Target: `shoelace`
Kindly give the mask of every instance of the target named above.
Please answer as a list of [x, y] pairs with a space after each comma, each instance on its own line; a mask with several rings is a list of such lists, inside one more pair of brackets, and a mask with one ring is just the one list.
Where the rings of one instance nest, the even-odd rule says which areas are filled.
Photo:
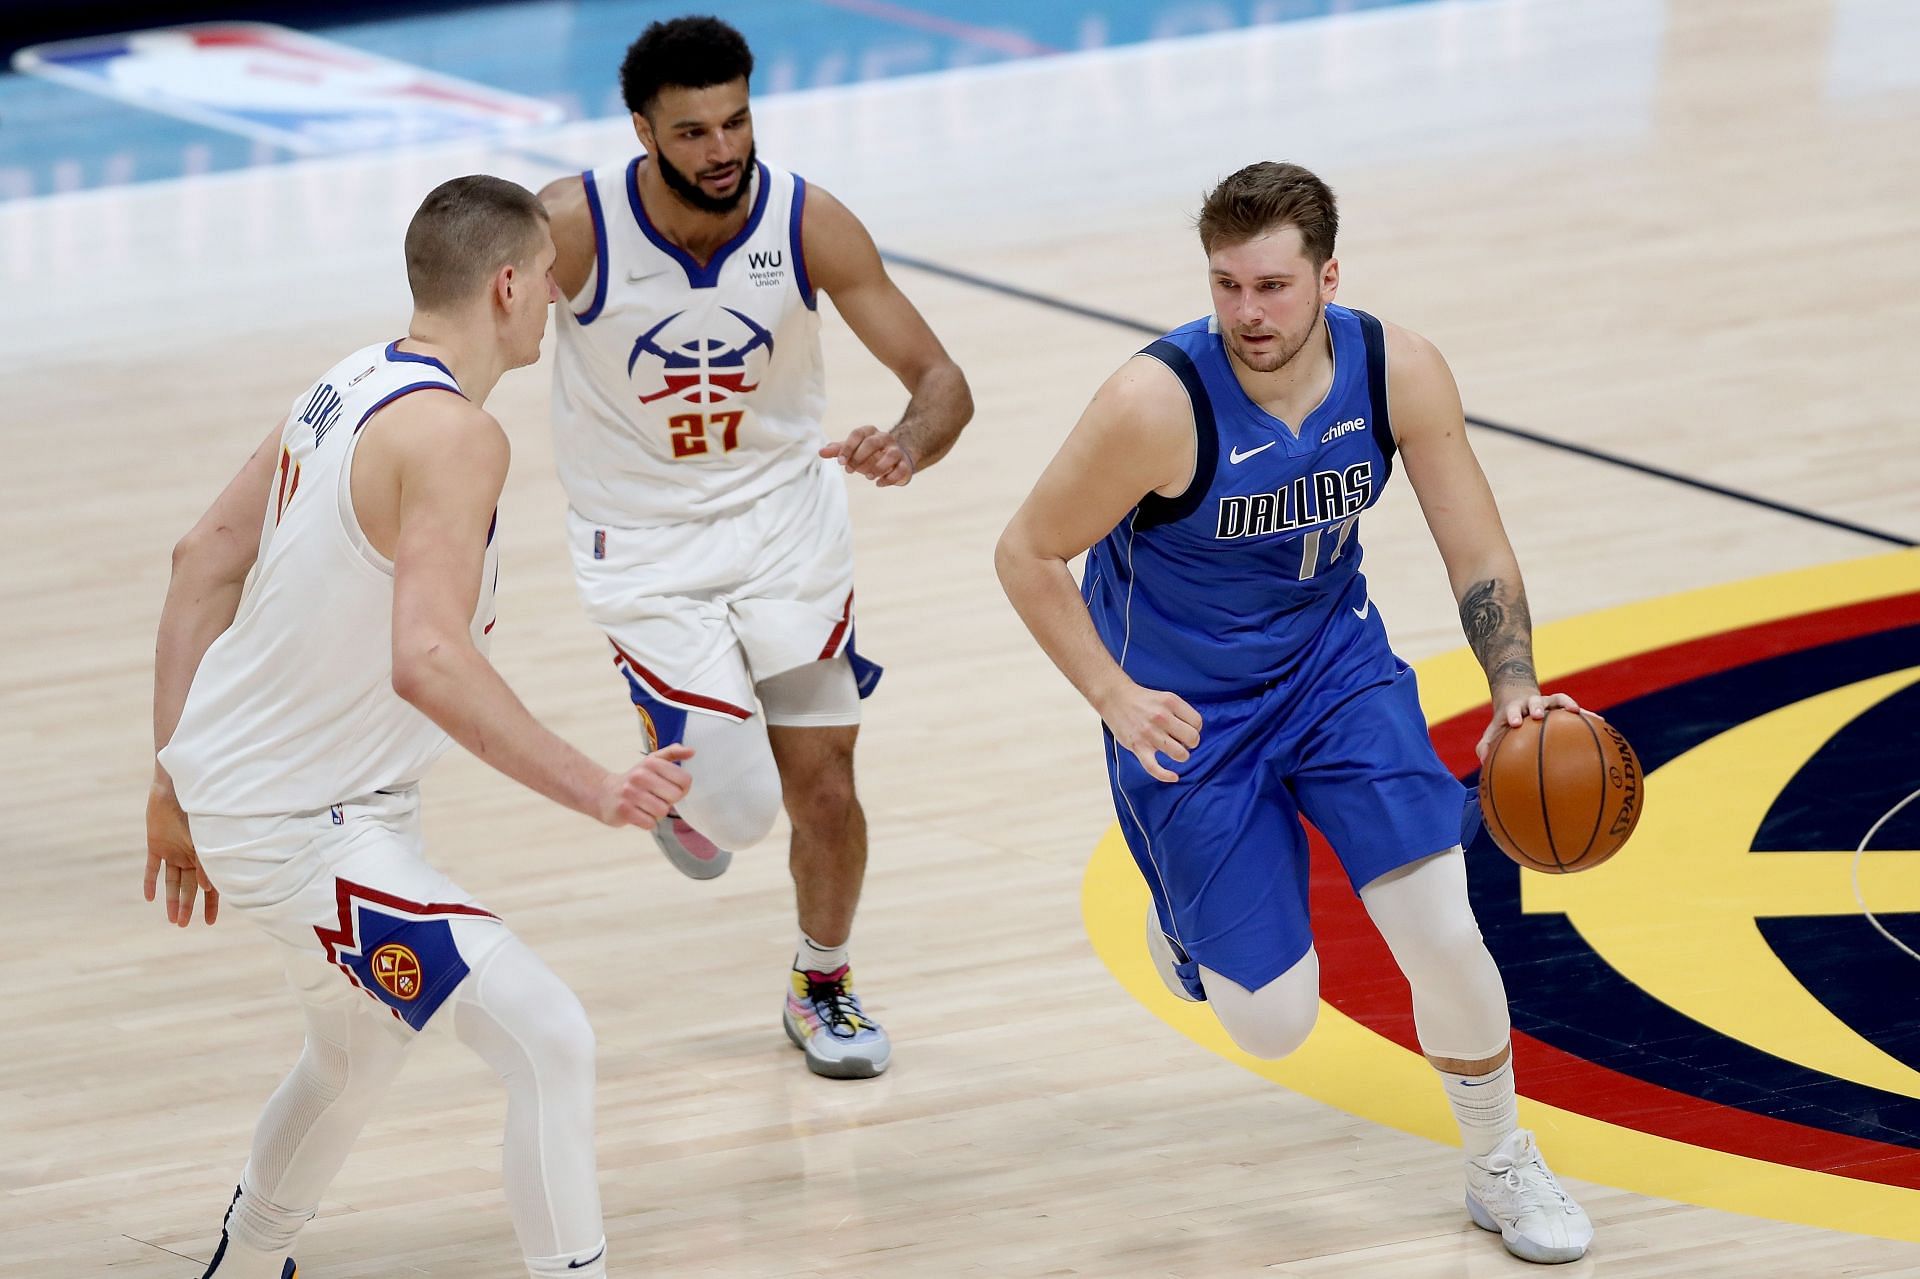
[[[1575, 1206], [1536, 1152], [1522, 1164], [1511, 1164], [1501, 1175], [1502, 1182], [1519, 1199], [1530, 1206], [1546, 1207], [1556, 1200], [1563, 1212], [1571, 1212]], [[1538, 1175], [1530, 1180], [1522, 1175], [1522, 1166], [1534, 1170]]]
[[872, 1024], [865, 1016], [857, 996], [840, 981], [819, 981], [808, 978], [808, 1000], [823, 1023], [837, 1036], [850, 1038]]

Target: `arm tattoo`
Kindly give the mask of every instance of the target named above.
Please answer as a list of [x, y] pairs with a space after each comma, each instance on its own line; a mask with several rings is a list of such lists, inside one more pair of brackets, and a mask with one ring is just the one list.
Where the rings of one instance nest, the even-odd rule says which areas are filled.
[[1523, 589], [1496, 579], [1489, 579], [1473, 585], [1460, 600], [1459, 610], [1463, 628], [1472, 650], [1487, 673], [1491, 685], [1521, 682], [1538, 685], [1531, 654], [1531, 618]]

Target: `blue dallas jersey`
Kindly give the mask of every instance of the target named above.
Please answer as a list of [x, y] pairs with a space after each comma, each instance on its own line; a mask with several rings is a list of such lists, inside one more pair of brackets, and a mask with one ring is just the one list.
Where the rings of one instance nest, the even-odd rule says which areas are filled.
[[1361, 645], [1376, 627], [1354, 626], [1369, 611], [1357, 529], [1359, 514], [1377, 501], [1391, 471], [1394, 446], [1387, 410], [1384, 340], [1378, 319], [1331, 303], [1325, 309], [1335, 371], [1327, 396], [1294, 431], [1253, 402], [1238, 383], [1212, 316], [1182, 326], [1144, 349], [1180, 377], [1193, 407], [1197, 452], [1193, 481], [1176, 499], [1150, 494], [1088, 554], [1082, 592], [1103, 643], [1131, 678], [1143, 686], [1211, 700], [1249, 696]]

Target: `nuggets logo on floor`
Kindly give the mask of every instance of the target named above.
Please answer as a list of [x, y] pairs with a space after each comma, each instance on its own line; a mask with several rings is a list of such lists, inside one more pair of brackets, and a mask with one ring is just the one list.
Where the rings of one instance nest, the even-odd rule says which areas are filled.
[[417, 998], [421, 990], [422, 976], [419, 959], [411, 949], [403, 945], [387, 944], [375, 951], [371, 960], [371, 968], [376, 980], [384, 989], [397, 998], [409, 1002]]
[[[1543, 1133], [1560, 1173], [1704, 1206], [1920, 1242], [1920, 961], [1920, 828], [1920, 750], [1920, 552], [1902, 552], [1627, 606], [1543, 628], [1535, 646], [1547, 683], [1600, 712], [1635, 744], [1649, 782], [1665, 797], [1612, 862], [1575, 877], [1525, 873], [1483, 841], [1467, 855], [1475, 912], [1508, 984], [1523, 1122]], [[1096, 850], [1084, 884], [1083, 909], [1097, 951], [1133, 995], [1200, 1044], [1275, 1081], [1366, 1118], [1453, 1144], [1453, 1122], [1418, 1048], [1404, 985], [1378, 980], [1393, 962], [1321, 840], [1313, 839], [1312, 909], [1325, 1001], [1317, 1030], [1293, 1058], [1265, 1063], [1240, 1055], [1204, 1008], [1173, 1000], [1152, 971], [1139, 930], [1147, 894], [1115, 828]], [[1420, 664], [1423, 701], [1441, 757], [1466, 782], [1476, 778], [1473, 744], [1486, 724], [1485, 681], [1463, 650]]]

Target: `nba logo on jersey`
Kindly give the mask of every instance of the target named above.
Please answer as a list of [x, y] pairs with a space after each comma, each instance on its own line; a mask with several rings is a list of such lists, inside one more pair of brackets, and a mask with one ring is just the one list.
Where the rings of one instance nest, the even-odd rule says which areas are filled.
[[662, 339], [662, 335], [688, 313], [676, 311], [637, 338], [628, 362], [629, 376], [641, 389], [640, 402], [649, 403], [675, 395], [691, 404], [710, 404], [755, 391], [772, 357], [774, 342], [771, 332], [734, 307], [720, 308], [739, 326], [731, 341], [704, 331]]

